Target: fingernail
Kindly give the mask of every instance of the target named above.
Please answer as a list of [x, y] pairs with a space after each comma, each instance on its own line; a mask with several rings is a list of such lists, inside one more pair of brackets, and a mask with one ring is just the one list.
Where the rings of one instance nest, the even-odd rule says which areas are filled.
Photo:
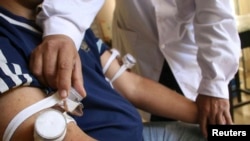
[[62, 98], [66, 98], [67, 96], [67, 91], [66, 90], [62, 90], [60, 94]]

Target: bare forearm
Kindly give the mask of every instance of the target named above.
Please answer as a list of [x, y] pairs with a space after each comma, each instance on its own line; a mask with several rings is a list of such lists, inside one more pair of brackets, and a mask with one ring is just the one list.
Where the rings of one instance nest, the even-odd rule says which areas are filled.
[[[136, 94], [140, 95], [137, 97], [140, 99], [138, 104], [136, 103], [138, 107], [147, 111], [151, 113], [156, 114], [160, 116], [163, 116], [168, 117], [187, 122], [192, 122], [192, 123], [197, 121], [197, 108], [194, 102], [185, 98], [185, 97], [172, 90], [161, 85], [153, 82], [151, 80], [145, 79], [144, 78], [143, 83], [141, 83], [138, 87]], [[145, 100], [142, 98], [145, 97]]]
[[[195, 103], [189, 100], [182, 96], [158, 83], [148, 79], [142, 77], [131, 72], [126, 71], [120, 75], [113, 83], [114, 88], [121, 94], [125, 97], [133, 104], [138, 108], [142, 109], [151, 113], [161, 116], [163, 116], [179, 120], [193, 123], [197, 121], [197, 108]], [[120, 66], [117, 60], [113, 61], [106, 74], [106, 75], [110, 80], [113, 76], [119, 70]], [[110, 56], [110, 52], [104, 52], [101, 58], [102, 65], [104, 66]]]
[[153, 114], [179, 120], [186, 122], [196, 123], [197, 121], [197, 112], [198, 110], [195, 103], [174, 91], [158, 83], [148, 79], [144, 78], [132, 73], [128, 74], [132, 76], [124, 76], [120, 79], [127, 79], [131, 78], [134, 79], [128, 82], [134, 82], [132, 83], [128, 83], [126, 88], [123, 87], [125, 86], [117, 85], [113, 85], [118, 88], [123, 95], [138, 108], [142, 109]]

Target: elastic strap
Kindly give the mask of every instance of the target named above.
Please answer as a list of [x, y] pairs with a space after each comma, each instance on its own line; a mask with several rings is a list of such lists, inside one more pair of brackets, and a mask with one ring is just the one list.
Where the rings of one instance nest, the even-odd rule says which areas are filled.
[[[32, 105], [24, 109], [15, 116], [8, 125], [4, 133], [3, 137], [3, 141], [9, 141], [11, 138], [16, 129], [19, 127], [22, 122], [34, 114], [42, 110], [55, 106], [56, 104], [60, 104], [61, 106], [63, 100], [62, 100], [58, 97], [58, 93], [56, 91], [56, 93]], [[80, 106], [81, 107], [82, 107], [81, 103], [77, 102], [74, 101], [68, 98], [66, 98], [67, 110], [69, 112], [74, 112], [73, 110]], [[62, 108], [64, 108], [63, 106]]]
[[120, 69], [118, 71], [110, 81], [112, 84], [127, 68], [126, 65], [122, 65]]
[[22, 122], [34, 114], [42, 110], [53, 106], [60, 101], [56, 96], [55, 94], [42, 100], [26, 108], [17, 114], [11, 121], [6, 129], [4, 133], [3, 140], [4, 141], [10, 141], [11, 138], [16, 129], [19, 127]]
[[119, 54], [118, 50], [114, 49], [111, 49], [112, 54], [103, 68], [103, 73], [105, 74], [108, 69], [110, 66], [113, 60], [118, 56], [120, 56], [120, 52]]
[[123, 59], [123, 65], [121, 67], [113, 77], [110, 81], [112, 84], [126, 69], [130, 69], [135, 65], [136, 61], [134, 57], [130, 54], [126, 54], [123, 58], [122, 61]]

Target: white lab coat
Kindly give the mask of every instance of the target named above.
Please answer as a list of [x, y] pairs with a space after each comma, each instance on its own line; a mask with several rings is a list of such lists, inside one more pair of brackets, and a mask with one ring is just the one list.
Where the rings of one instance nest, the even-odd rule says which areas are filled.
[[69, 36], [74, 42], [77, 48], [78, 49], [79, 49], [86, 30], [87, 29], [89, 28], [93, 21], [96, 15], [99, 11], [103, 5], [105, 0], [44, 0], [41, 6], [42, 10], [38, 15], [37, 17], [37, 21], [36, 22], [42, 27], [44, 31], [43, 36], [53, 35], [58, 34], [63, 34]]
[[177, 81], [185, 96], [194, 101], [198, 93], [210, 96], [224, 98], [228, 99], [228, 82], [232, 79], [238, 68], [240, 55], [240, 44], [234, 15], [234, 11], [232, 6], [230, 0], [117, 0], [114, 13], [112, 46], [121, 50], [122, 54], [129, 52], [137, 58], [137, 65], [135, 69], [137, 72], [158, 82], [164, 60], [166, 59]]

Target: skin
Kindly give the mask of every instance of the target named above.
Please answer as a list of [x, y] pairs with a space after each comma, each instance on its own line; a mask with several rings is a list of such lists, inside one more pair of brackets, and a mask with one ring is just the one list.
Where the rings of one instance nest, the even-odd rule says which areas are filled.
[[[31, 72], [32, 72], [43, 85], [51, 87], [58, 90], [58, 92], [62, 99], [67, 97], [69, 92], [70, 88], [73, 87], [78, 91], [78, 93], [84, 97], [86, 96], [86, 92], [83, 86], [83, 79], [81, 67], [81, 62], [78, 56], [78, 53], [76, 49], [75, 45], [73, 41], [70, 37], [63, 35], [52, 35], [44, 37], [44, 38], [41, 44], [38, 45], [33, 51], [31, 55], [29, 64]], [[21, 7], [17, 4], [20, 4], [28, 8], [28, 13], [33, 14], [30, 18], [35, 20], [36, 16], [36, 12], [34, 8], [38, 2], [39, 3], [42, 3], [43, 0], [37, 0], [37, 3], [32, 4], [32, 0], [22, 1], [24, 0], [15, 0], [18, 2], [11, 7]], [[13, 12], [22, 16], [26, 17], [25, 13], [20, 11], [16, 8], [17, 10]]]
[[[139, 76], [133, 73], [126, 71], [113, 83], [115, 88], [126, 98], [137, 107], [152, 113], [167, 117], [169, 117], [183, 121], [187, 122], [196, 123], [197, 119], [198, 110], [195, 103], [187, 99], [171, 90], [148, 79]], [[0, 114], [1, 123], [0, 121], [0, 137], [2, 138], [4, 130], [12, 118], [19, 112], [23, 109], [36, 102], [44, 98], [45, 94], [40, 90], [36, 88], [28, 87], [18, 87], [0, 95], [0, 105], [2, 112], [7, 114]], [[22, 139], [25, 141], [33, 141], [33, 127], [35, 119], [39, 113], [39, 112], [26, 120], [18, 128], [15, 132], [12, 140], [17, 140]], [[73, 139], [77, 141], [89, 141], [96, 140], [81, 131], [82, 130], [76, 125], [77, 124], [69, 123], [67, 127], [67, 132], [66, 136], [65, 141]], [[120, 67], [117, 60], [112, 63], [112, 64], [107, 73], [107, 77], [113, 76]], [[110, 57], [110, 53], [107, 50], [102, 56], [102, 63], [106, 61]], [[175, 100], [181, 101], [178, 105]], [[3, 108], [5, 107], [13, 107], [11, 108]], [[127, 83], [128, 80], [131, 83]], [[123, 85], [128, 84], [130, 85]]]
[[[122, 10], [114, 14], [122, 16], [115, 19], [123, 19], [119, 20], [113, 21], [115, 25], [117, 24], [116, 30], [120, 31], [120, 28], [131, 31], [136, 32], [133, 34], [140, 36], [140, 40], [154, 40], [166, 38], [170, 38], [172, 39], [170, 35], [161, 36], [157, 38], [153, 38], [147, 35], [143, 37], [143, 34], [155, 30], [171, 28], [173, 26], [166, 27], [162, 27], [164, 21], [171, 21], [171, 18], [177, 18], [177, 20], [174, 19], [171, 23], [183, 26], [186, 25], [182, 20], [182, 18], [186, 20], [188, 19], [192, 20], [191, 15], [194, 17], [194, 21], [187, 21], [195, 24], [193, 27], [195, 36], [193, 40], [197, 40], [197, 46], [206, 47], [207, 52], [203, 52], [203, 56], [206, 56], [206, 53], [210, 57], [207, 61], [212, 63], [208, 65], [213, 66], [213, 58], [208, 54], [212, 52], [216, 54], [215, 48], [223, 50], [223, 54], [221, 58], [223, 58], [225, 52], [232, 49], [220, 48], [219, 44], [223, 44], [223, 42], [229, 42], [223, 39], [219, 41], [221, 36], [226, 36], [227, 32], [231, 32], [231, 30], [225, 26], [220, 26], [225, 31], [218, 31], [216, 26], [209, 26], [212, 24], [222, 23], [231, 16], [227, 11], [215, 9], [224, 5], [228, 5], [228, 2], [221, 0], [215, 1], [211, 1], [207, 0], [207, 3], [202, 5], [203, 0], [189, 0], [185, 1], [175, 0], [164, 0], [170, 4], [165, 4], [166, 7], [174, 7], [174, 9], [181, 9], [181, 11], [174, 11], [176, 17], [166, 16], [162, 16], [165, 14], [159, 14], [163, 17], [157, 18], [151, 18], [151, 15], [149, 16], [142, 12], [141, 7], [136, 5], [144, 5], [146, 2], [138, 0], [129, 1], [125, 1], [122, 3], [117, 1], [116, 8], [120, 8], [118, 3], [122, 4], [124, 9], [126, 9], [130, 11], [137, 12], [136, 15], [146, 17], [140, 19], [150, 19], [147, 24], [150, 29], [148, 29], [147, 32], [140, 31], [145, 28], [140, 28], [129, 23], [134, 23], [133, 20], [122, 21], [125, 19], [132, 19], [137, 16], [130, 16], [132, 12], [122, 13]], [[212, 124], [232, 124], [232, 119], [230, 113], [230, 108], [228, 99], [223, 99], [216, 97], [211, 97], [216, 95], [220, 96], [220, 93], [204, 93], [200, 92], [195, 104], [199, 107], [199, 123], [203, 133], [207, 138], [207, 133], [206, 129], [207, 125]], [[147, 0], [149, 8], [145, 10], [150, 13], [154, 13], [155, 9], [150, 8], [153, 7], [162, 7], [160, 8], [155, 8], [159, 10], [165, 5], [161, 6], [157, 5], [158, 3], [154, 4], [154, 0]], [[138, 50], [140, 47], [131, 47], [119, 46], [124, 41], [117, 41], [117, 43], [113, 42], [117, 45], [117, 48], [121, 48], [125, 50]], [[152, 44], [157, 42], [155, 45], [158, 51], [160, 44], [167, 43], [163, 41], [151, 41]], [[185, 6], [190, 6], [194, 8], [195, 15], [190, 14], [193, 12], [189, 11], [183, 12], [183, 9], [191, 9]], [[201, 33], [196, 34], [197, 29], [201, 29], [209, 35], [205, 37]], [[139, 45], [141, 48], [145, 43], [140, 45], [135, 40], [131, 40], [129, 44]], [[124, 37], [117, 38], [117, 40], [126, 40], [126, 34], [122, 32], [119, 36], [123, 35]], [[138, 59], [143, 56], [147, 56], [142, 49], [139, 56], [138, 54]], [[211, 81], [212, 77], [218, 77], [205, 74], [209, 81]], [[222, 15], [216, 12], [218, 11], [221, 13], [228, 13], [227, 17], [220, 16]], [[178, 62], [181, 64], [188, 64], [189, 60], [186, 60], [186, 62]], [[173, 34], [181, 34], [180, 37], [187, 32], [181, 32]], [[154, 34], [158, 35], [163, 32], [159, 31]], [[187, 43], [185, 41], [180, 41], [182, 45]], [[154, 23], [152, 26], [150, 25], [152, 21], [158, 24]], [[169, 45], [170, 51], [173, 44]], [[211, 10], [211, 7], [217, 7], [213, 10]], [[227, 77], [227, 72], [224, 73], [225, 77]], [[237, 40], [237, 38], [233, 39], [227, 39], [230, 40]], [[219, 34], [214, 34], [217, 30]], [[178, 70], [171, 70], [175, 72], [178, 72]], [[223, 83], [221, 79], [218, 83]], [[207, 72], [201, 72], [202, 75]], [[212, 21], [217, 18], [216, 22]], [[204, 40], [201, 42], [199, 42], [200, 39]], [[112, 34], [116, 36], [120, 34]], [[217, 40], [217, 43], [213, 42], [213, 41]], [[120, 23], [121, 27], [118, 27]], [[207, 67], [205, 67], [211, 69], [213, 68]], [[145, 69], [144, 67], [139, 69]], [[218, 87], [215, 84], [214, 87]], [[169, 19], [165, 18], [172, 17]], [[158, 20], [162, 18], [163, 20]], [[205, 29], [204, 27], [209, 27]], [[169, 44], [164, 44], [167, 46]], [[205, 80], [207, 78], [202, 78]], [[206, 85], [205, 83], [201, 85]], [[180, 21], [179, 23], [176, 21]], [[235, 65], [237, 66], [237, 62]], [[217, 39], [215, 38], [220, 37]], [[174, 41], [170, 42], [173, 43]]]
[[50, 35], [52, 36], [47, 36], [43, 39], [42, 43], [35, 48], [31, 55], [30, 62], [30, 69], [33, 74], [37, 77], [40, 82], [46, 86], [49, 86], [58, 90], [59, 94], [62, 98], [66, 98], [71, 86], [75, 88], [83, 97], [87, 95], [83, 86], [83, 79], [81, 67], [81, 62], [78, 56], [78, 53], [72, 40], [72, 39], [64, 35]]
[[217, 98], [199, 94], [196, 100], [196, 103], [198, 107], [198, 122], [200, 125], [200, 127], [204, 136], [207, 137], [207, 125], [210, 124], [219, 124], [223, 125], [228, 124], [233, 124], [233, 123], [230, 112], [230, 105], [228, 100], [226, 99]]
[[[150, 113], [165, 117], [176, 119], [186, 122], [197, 123], [197, 117], [198, 111], [197, 107], [194, 102], [185, 98], [185, 97], [166, 87], [149, 79], [140, 76], [130, 71], [125, 71], [121, 76], [116, 79], [113, 83], [114, 88], [134, 105], [138, 108], [146, 111]], [[120, 68], [120, 60], [119, 58], [113, 61], [107, 71], [106, 75], [110, 80]], [[110, 56], [110, 52], [106, 51], [101, 57], [101, 61], [103, 68]], [[185, 112], [175, 112], [177, 111], [187, 111]], [[177, 103], [174, 101], [180, 101]]]
[[[0, 125], [0, 136], [2, 139], [4, 131], [4, 130], [7, 126], [7, 125], [14, 116], [23, 109], [32, 104], [44, 98], [45, 97], [44, 93], [40, 90], [36, 88], [28, 87], [18, 87], [20, 88], [13, 89], [3, 94], [1, 94], [0, 99], [0, 106], [2, 110], [2, 113], [6, 113], [0, 115], [1, 120]], [[26, 141], [33, 141], [33, 130], [35, 120], [40, 111], [29, 118], [24, 121], [17, 129], [13, 135], [11, 140]], [[93, 141], [95, 140], [83, 132], [82, 131], [77, 125], [71, 122], [67, 126], [67, 131], [66, 136], [64, 140], [69, 141], [73, 139], [76, 141], [80, 141], [85, 140], [89, 141]], [[5, 107], [13, 107], [11, 108], [3, 108]]]
[[[77, 52], [74, 44], [72, 40], [68, 37], [64, 35], [54, 35], [50, 36], [46, 36], [43, 41], [34, 51], [31, 56], [30, 64], [30, 68], [32, 72], [44, 85], [52, 87], [58, 90], [62, 98], [67, 97], [69, 89], [72, 85], [82, 96], [86, 95], [83, 85], [83, 81], [82, 76], [80, 69], [80, 62], [76, 57]], [[196, 103], [198, 107], [199, 113], [199, 123], [202, 131], [205, 137], [207, 137], [207, 133], [206, 128], [208, 124], [233, 124], [229, 108], [230, 108], [228, 100], [214, 97], [210, 97], [205, 95], [199, 94], [197, 98]], [[68, 56], [66, 58], [62, 56]]]
[[[82, 75], [80, 69], [80, 61], [76, 57], [77, 52], [73, 42], [70, 38], [64, 35], [53, 35], [51, 36], [46, 36], [43, 41], [34, 51], [31, 56], [30, 64], [30, 68], [34, 75], [45, 85], [58, 89], [60, 95], [63, 98], [67, 97], [68, 92], [70, 87], [72, 86], [77, 89], [80, 94], [84, 96], [87, 95], [83, 87], [83, 82]], [[229, 110], [229, 102], [227, 99], [223, 99], [214, 97], [211, 97], [200, 94], [197, 99], [196, 102], [199, 112], [198, 116], [199, 118], [198, 122], [203, 133], [206, 138], [207, 136], [207, 124], [233, 124]], [[68, 56], [66, 58], [62, 56]]]
[[[53, 36], [48, 36], [44, 38], [43, 42], [35, 49], [31, 55], [30, 64], [30, 69], [33, 74], [37, 77], [40, 82], [46, 86], [49, 86], [53, 88], [57, 89], [62, 98], [66, 98], [71, 86], [75, 88], [83, 97], [87, 95], [83, 86], [83, 82], [81, 70], [81, 62], [77, 54], [78, 54], [72, 39], [64, 35], [51, 35]], [[30, 0], [25, 1], [21, 0], [16, 0], [15, 3], [7, 3], [4, 1], [0, 1], [1, 5], [7, 9], [12, 11], [12, 13], [31, 19], [35, 20], [36, 16], [36, 11], [35, 7], [44, 0], [36, 0], [38, 1]], [[24, 8], [21, 7], [26, 7]]]
[[[1, 120], [0, 125], [0, 138], [2, 138], [5, 129], [12, 118], [19, 112], [30, 105], [35, 103], [44, 98], [45, 98], [45, 93], [37, 88], [27, 87], [20, 87], [14, 88], [0, 95], [0, 106], [4, 114], [0, 115]], [[35, 20], [35, 7], [42, 1], [36, 0], [1, 0], [0, 5], [10, 11], [14, 14], [24, 17], [31, 20]], [[24, 121], [17, 129], [13, 135], [11, 140], [28, 141], [33, 141], [33, 132], [34, 122], [39, 112]], [[64, 140], [66, 141], [68, 140], [72, 141], [72, 139], [76, 141], [86, 140], [87, 141], [94, 141], [96, 140], [86, 134], [75, 124], [71, 122], [67, 126], [67, 132]], [[80, 56], [77, 55], [78, 61]], [[5, 108], [10, 107], [12, 108]]]
[[[115, 80], [113, 84], [116, 90], [119, 92], [133, 104], [137, 107], [152, 113], [162, 116], [168, 117], [187, 122], [195, 123], [197, 122], [198, 110], [196, 104], [173, 91], [151, 80], [147, 79], [126, 70], [122, 75]], [[4, 131], [11, 120], [18, 113], [22, 110], [44, 98], [45, 98], [44, 92], [38, 88], [25, 86], [20, 86], [12, 89], [0, 95], [0, 104], [1, 112], [5, 114], [0, 114], [0, 138], [2, 138]], [[34, 122], [39, 112], [27, 119], [20, 125], [14, 133], [11, 140], [32, 141], [33, 139]], [[89, 136], [85, 133], [75, 124], [71, 122], [67, 126], [67, 132], [64, 141], [72, 140], [79, 141], [92, 141], [96, 140]], [[17, 0], [2, 0], [0, 3], [1, 6], [5, 7], [11, 11], [15, 12], [16, 10], [9, 8], [17, 4], [19, 7], [16, 14], [21, 15], [29, 19], [34, 19], [33, 9], [28, 8], [25, 6], [17, 2]], [[112, 63], [106, 74], [107, 77], [110, 78], [115, 74], [120, 67], [118, 60], [112, 61]], [[109, 51], [106, 51], [101, 57], [102, 66], [104, 66], [108, 59], [111, 55]], [[76, 62], [80, 61], [78, 53], [76, 55]], [[35, 4], [31, 2], [37, 2], [37, 0], [34, 0], [29, 2], [30, 4]], [[175, 101], [176, 100], [181, 102], [177, 104]], [[75, 73], [78, 74], [79, 72]]]
[[[161, 116], [168, 117], [187, 122], [193, 123], [197, 123], [198, 110], [195, 103], [187, 99], [173, 91], [151, 80], [144, 78], [126, 70], [122, 75], [115, 80], [113, 84], [116, 90], [119, 92], [133, 104], [137, 107], [147, 111]], [[0, 95], [0, 105], [2, 112], [7, 114], [0, 114], [1, 123], [0, 121], [0, 137], [2, 138], [4, 130], [7, 126], [11, 119], [19, 112], [30, 105], [44, 98], [45, 94], [40, 90], [36, 88], [28, 87], [18, 87]], [[39, 113], [38, 113], [25, 120], [25, 122], [21, 124], [15, 132], [11, 140], [18, 140], [23, 139], [23, 141], [33, 141], [33, 127], [35, 119]], [[69, 123], [67, 127], [67, 132], [66, 136], [64, 140], [72, 140], [72, 138], [77, 141], [90, 141], [95, 140], [82, 131], [77, 125], [73, 123]], [[107, 72], [106, 76], [110, 78], [113, 76], [120, 67], [118, 60], [114, 60], [111, 65]], [[110, 56], [111, 55], [107, 50], [101, 57], [101, 61], [103, 66]], [[180, 101], [180, 103], [173, 102], [176, 100]], [[5, 107], [13, 107], [11, 108], [3, 108]], [[126, 83], [129, 81], [131, 83]]]

